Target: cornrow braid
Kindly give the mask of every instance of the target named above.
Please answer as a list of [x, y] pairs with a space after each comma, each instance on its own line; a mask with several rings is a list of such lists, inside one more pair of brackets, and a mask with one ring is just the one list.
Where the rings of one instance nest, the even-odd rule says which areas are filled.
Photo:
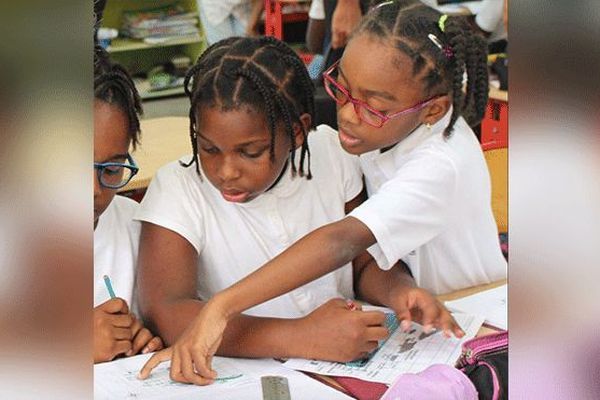
[[[477, 125], [483, 117], [487, 103], [488, 93], [487, 48], [484, 40], [472, 30], [464, 17], [451, 16], [446, 19], [443, 32], [438, 23], [442, 14], [418, 0], [396, 0], [394, 1], [373, 1], [371, 10], [364, 18], [354, 34], [367, 33], [390, 41], [396, 49], [410, 58], [413, 63], [413, 76], [422, 82], [425, 94], [429, 97], [444, 94], [451, 95], [453, 108], [450, 120], [444, 131], [446, 138], [451, 135], [456, 120], [462, 115], [471, 126]], [[463, 89], [463, 79], [466, 74], [466, 93]], [[434, 42], [429, 36], [434, 35], [438, 43]]]
[[128, 116], [128, 133], [131, 139], [133, 148], [139, 143], [140, 127], [139, 116], [143, 114], [143, 111], [139, 95], [134, 83], [126, 69], [120, 65], [112, 62], [109, 57], [107, 52], [101, 47], [96, 44], [94, 52], [94, 94], [96, 99], [101, 100], [109, 104], [118, 106]]
[[[198, 111], [201, 106], [218, 107], [224, 111], [235, 110], [245, 107], [249, 107], [265, 115], [271, 136], [270, 150], [270, 160], [274, 160], [276, 133], [280, 123], [283, 127], [284, 131], [291, 141], [290, 150], [291, 172], [310, 179], [312, 175], [310, 169], [310, 153], [307, 138], [308, 133], [299, 117], [304, 114], [309, 114], [314, 122], [314, 87], [307, 70], [298, 55], [286, 44], [272, 37], [248, 38], [232, 37], [213, 44], [201, 56], [196, 63], [187, 73], [184, 81], [185, 91], [190, 100], [190, 137], [192, 142], [193, 156], [189, 162], [181, 165], [188, 167], [195, 163], [196, 171], [200, 174], [197, 143]], [[304, 139], [300, 151], [300, 159], [297, 166], [295, 160], [295, 125], [300, 127]], [[308, 155], [308, 165], [305, 172], [304, 162]], [[315, 128], [312, 121], [309, 129]]]

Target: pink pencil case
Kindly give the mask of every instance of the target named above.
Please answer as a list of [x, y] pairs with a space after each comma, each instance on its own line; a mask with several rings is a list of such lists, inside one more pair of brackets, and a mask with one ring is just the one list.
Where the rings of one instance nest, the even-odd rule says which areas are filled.
[[479, 337], [464, 342], [461, 356], [457, 362], [456, 367], [469, 377], [477, 389], [480, 400], [500, 400], [508, 398], [508, 331], [503, 331], [498, 333]]

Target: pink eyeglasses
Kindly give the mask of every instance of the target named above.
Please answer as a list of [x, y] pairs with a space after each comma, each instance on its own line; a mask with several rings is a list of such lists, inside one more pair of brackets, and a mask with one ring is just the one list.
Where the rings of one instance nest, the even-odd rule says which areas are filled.
[[339, 60], [323, 73], [324, 85], [327, 92], [339, 105], [344, 105], [349, 101], [353, 104], [355, 112], [360, 120], [374, 127], [379, 128], [390, 120], [400, 116], [406, 114], [420, 110], [436, 99], [440, 97], [439, 95], [420, 102], [409, 108], [387, 115], [379, 111], [374, 109], [364, 102], [356, 99], [351, 96], [348, 90], [337, 82], [331, 75], [338, 66]]

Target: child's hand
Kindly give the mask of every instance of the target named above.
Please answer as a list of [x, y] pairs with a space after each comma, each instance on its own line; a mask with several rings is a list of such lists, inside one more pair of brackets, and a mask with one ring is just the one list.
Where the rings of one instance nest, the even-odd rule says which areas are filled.
[[129, 356], [137, 354], [141, 351], [144, 354], [163, 349], [164, 345], [160, 337], [154, 335], [146, 328], [143, 325], [139, 319], [135, 318], [134, 319], [131, 329], [132, 333], [132, 348], [124, 355]]
[[406, 287], [394, 294], [391, 299], [392, 307], [396, 313], [398, 320], [401, 321], [401, 327], [403, 331], [407, 331], [410, 327], [412, 319], [423, 325], [425, 332], [429, 332], [434, 328], [443, 330], [444, 336], [449, 337], [453, 334], [458, 338], [463, 337], [465, 333], [460, 327], [446, 308], [446, 307], [427, 291], [423, 289], [415, 287]]
[[113, 360], [117, 355], [126, 353], [132, 349], [132, 333], [131, 328], [134, 318], [129, 312], [127, 304], [122, 298], [115, 298], [109, 300], [94, 308], [94, 363]]
[[154, 354], [143, 367], [139, 374], [140, 379], [146, 379], [157, 365], [164, 361], [171, 359], [170, 378], [174, 381], [184, 383], [191, 383], [199, 385], [206, 385], [212, 383], [217, 376], [216, 372], [211, 367], [212, 357], [216, 352], [221, 342], [225, 328], [228, 322], [226, 316], [209, 300], [198, 315], [173, 346]]
[[305, 358], [341, 362], [348, 362], [365, 356], [378, 346], [378, 341], [386, 338], [389, 334], [388, 330], [383, 326], [385, 319], [385, 314], [377, 311], [364, 312], [360, 310], [352, 311], [348, 309], [346, 302], [342, 299], [332, 299], [322, 305], [304, 318], [301, 323], [306, 327], [301, 332], [309, 332], [305, 336], [307, 351]]

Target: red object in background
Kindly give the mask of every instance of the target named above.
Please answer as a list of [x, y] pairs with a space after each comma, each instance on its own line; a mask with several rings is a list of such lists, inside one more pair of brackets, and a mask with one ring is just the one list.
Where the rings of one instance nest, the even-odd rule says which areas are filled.
[[282, 10], [282, 6], [280, 2], [276, 0], [265, 0], [265, 36], [273, 36], [278, 39], [283, 40], [283, 27]]
[[[284, 22], [299, 22], [306, 21], [309, 15], [305, 12], [295, 12], [288, 14], [283, 14], [282, 9], [282, 3], [277, 0], [265, 0], [265, 36], [272, 36], [280, 40], [283, 40], [283, 26]], [[310, 64], [315, 55], [313, 54], [296, 51], [304, 63], [306, 65]]]
[[481, 146], [484, 151], [489, 150], [508, 147], [508, 103], [500, 100], [489, 99], [485, 115], [481, 123]]

